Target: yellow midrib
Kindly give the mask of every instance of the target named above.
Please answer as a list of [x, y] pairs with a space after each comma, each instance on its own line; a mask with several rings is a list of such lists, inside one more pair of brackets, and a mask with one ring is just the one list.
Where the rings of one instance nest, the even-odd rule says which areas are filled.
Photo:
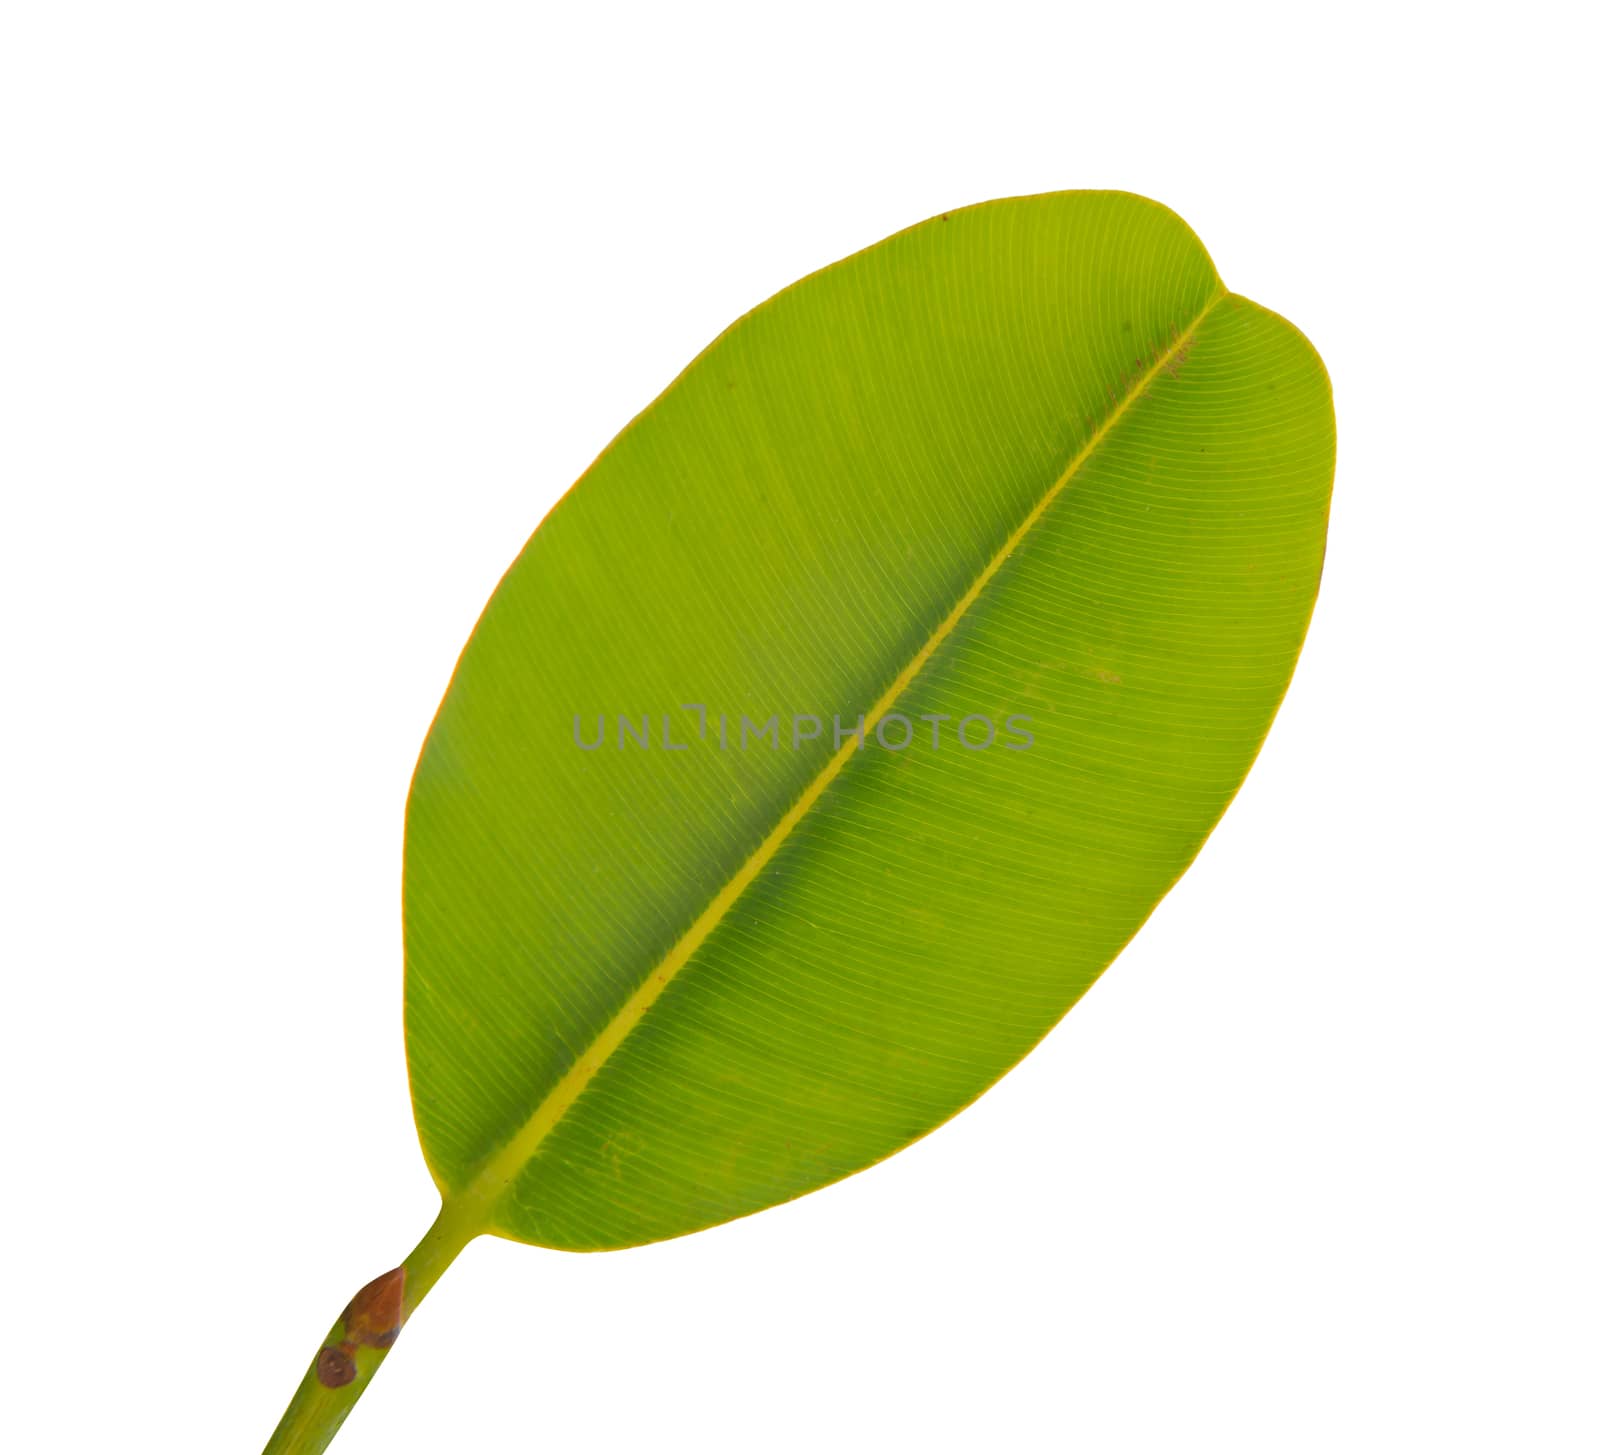
[[1173, 344], [1140, 376], [1068, 464], [1061, 475], [1016, 528], [925, 643], [867, 713], [859, 736], [850, 736], [753, 853], [725, 885], [506, 1144], [489, 1159], [460, 1191], [450, 1196], [457, 1219], [489, 1231], [493, 1210], [512, 1182], [592, 1080], [762, 870], [939, 648], [1012, 554], [1148, 385], [1191, 343], [1200, 326], [1229, 292], [1220, 286]]

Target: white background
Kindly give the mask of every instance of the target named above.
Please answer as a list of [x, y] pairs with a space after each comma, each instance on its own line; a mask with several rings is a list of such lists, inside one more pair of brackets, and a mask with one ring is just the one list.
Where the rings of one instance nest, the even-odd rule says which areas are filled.
[[1018, 1072], [951, 1126], [875, 1171], [759, 1217], [661, 1247], [584, 1258], [481, 1240], [431, 1295], [334, 1447], [340, 1451], [1593, 1451], [1600, 1443], [1596, 1033], [1593, 558], [1595, 554], [1593, 141], [1576, 7], [1487, 7], [807, 6], [79, 5], [10, 3], [0, 24], [0, 525], [4, 786], [0, 793], [5, 1398], [0, 1439], [10, 1450], [256, 1451], [347, 1295], [406, 1254], [437, 1206], [410, 1124], [400, 1025], [399, 865], [407, 776], [458, 649], [525, 534], [614, 432], [731, 318], [799, 275], [929, 214], [1001, 194], [1108, 185], [1163, 199], [1198, 229], [1229, 285], [1287, 314], [1318, 344], [1336, 387], [1340, 460], [1324, 590], [1296, 683], [1258, 766], [1201, 860], [1103, 982]]

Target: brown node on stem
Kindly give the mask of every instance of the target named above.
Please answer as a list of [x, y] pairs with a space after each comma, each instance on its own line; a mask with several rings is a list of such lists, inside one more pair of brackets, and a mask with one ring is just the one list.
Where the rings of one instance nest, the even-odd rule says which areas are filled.
[[368, 1283], [353, 1298], [343, 1313], [346, 1340], [355, 1344], [387, 1349], [392, 1345], [400, 1330], [404, 1319], [403, 1303], [406, 1271], [403, 1266], [389, 1271]]
[[363, 1346], [386, 1350], [394, 1344], [404, 1320], [405, 1270], [403, 1266], [386, 1273], [368, 1283], [354, 1296], [342, 1314], [344, 1337], [338, 1344], [324, 1347], [317, 1356], [315, 1370], [317, 1380], [327, 1388], [338, 1388], [350, 1383], [356, 1376], [355, 1351]]

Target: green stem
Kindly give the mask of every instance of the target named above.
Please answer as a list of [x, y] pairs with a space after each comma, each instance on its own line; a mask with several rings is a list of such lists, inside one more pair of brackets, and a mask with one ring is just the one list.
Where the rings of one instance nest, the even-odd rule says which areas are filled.
[[[266, 1446], [263, 1455], [316, 1455], [325, 1450], [387, 1355], [389, 1349], [367, 1343], [353, 1349], [354, 1379], [337, 1387], [330, 1387], [319, 1378], [316, 1355]], [[447, 1200], [435, 1221], [404, 1263], [403, 1323], [468, 1242], [482, 1230], [481, 1222], [470, 1215], [477, 1210]], [[350, 1334], [341, 1315], [317, 1352], [336, 1346]]]

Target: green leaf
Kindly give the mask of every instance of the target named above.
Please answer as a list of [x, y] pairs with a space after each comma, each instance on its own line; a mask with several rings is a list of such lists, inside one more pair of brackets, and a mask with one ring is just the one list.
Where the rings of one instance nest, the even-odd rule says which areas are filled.
[[[683, 1234], [802, 1194], [889, 1155], [969, 1103], [1037, 1041], [1114, 957], [1193, 857], [1250, 765], [1290, 677], [1318, 583], [1335, 446], [1329, 387], [1313, 349], [1289, 324], [1224, 289], [1201, 243], [1170, 211], [1129, 194], [1075, 193], [997, 202], [934, 218], [800, 282], [729, 328], [618, 438], [543, 523], [493, 597], [463, 656], [424, 749], [410, 794], [405, 871], [406, 1029], [415, 1112], [426, 1157], [446, 1198], [473, 1192], [494, 1232], [563, 1249], [613, 1248]], [[957, 724], [980, 714], [996, 726], [993, 747], [964, 748]], [[868, 742], [836, 735], [864, 714]], [[649, 731], [619, 736], [618, 714]]]
[[438, 1221], [403, 1267], [368, 1284], [331, 1331], [268, 1450], [321, 1450], [370, 1378], [404, 1320], [465, 1242], [484, 1231], [564, 1249], [616, 1248], [690, 1232], [810, 1191], [887, 1156], [960, 1110], [1026, 1053], [1099, 975], [1187, 866], [1243, 779], [1288, 684], [1319, 583], [1334, 457], [1331, 391], [1315, 351], [1290, 324], [1224, 288], [1199, 240], [1166, 208], [1124, 193], [1068, 193], [990, 203], [934, 218], [801, 281], [734, 324], [619, 436], [546, 519], [496, 591], [463, 654], [416, 768], [408, 807], [404, 887], [407, 1049], [419, 1137], [445, 1202]]

